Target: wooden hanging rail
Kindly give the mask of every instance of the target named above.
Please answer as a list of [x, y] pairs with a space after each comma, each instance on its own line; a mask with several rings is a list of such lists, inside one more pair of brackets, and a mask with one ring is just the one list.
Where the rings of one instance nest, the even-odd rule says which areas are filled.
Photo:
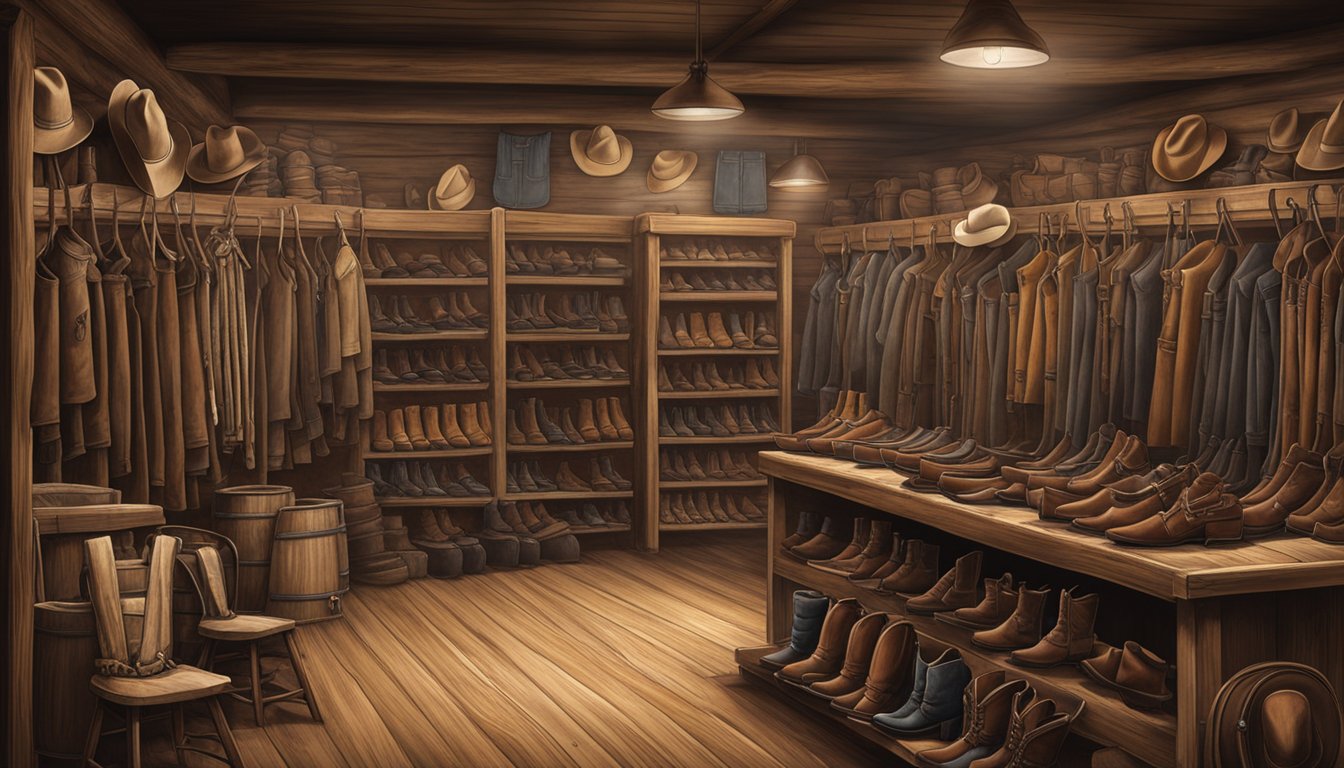
[[[1289, 216], [1289, 199], [1306, 208], [1312, 188], [1322, 216], [1333, 215], [1339, 190], [1344, 180], [1298, 181], [1211, 189], [1178, 191], [1009, 209], [1021, 233], [1037, 232], [1041, 215], [1067, 215], [1071, 226], [1076, 226], [1075, 215], [1081, 215], [1094, 233], [1105, 226], [1105, 211], [1108, 205], [1117, 231], [1123, 224], [1122, 203], [1129, 202], [1133, 225], [1142, 228], [1165, 227], [1172, 209], [1180, 218], [1182, 206], [1189, 203], [1189, 223], [1194, 226], [1214, 226], [1218, 220], [1217, 205], [1220, 198], [1235, 221], [1270, 222], [1268, 199], [1271, 191], [1275, 192], [1280, 218]], [[898, 244], [907, 244], [913, 239], [926, 243], [931, 228], [936, 228], [938, 242], [950, 242], [952, 227], [967, 216], [965, 211], [918, 218], [819, 228], [815, 236], [816, 249], [828, 254], [839, 253], [847, 238], [851, 248], [859, 249], [865, 241], [872, 247], [880, 247], [893, 237]]]

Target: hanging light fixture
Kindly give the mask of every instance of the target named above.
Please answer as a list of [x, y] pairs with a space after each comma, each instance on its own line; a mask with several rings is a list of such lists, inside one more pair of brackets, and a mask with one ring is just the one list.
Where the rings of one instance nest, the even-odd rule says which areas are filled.
[[1005, 69], [1035, 66], [1049, 61], [1049, 53], [1043, 38], [1024, 22], [1010, 0], [969, 0], [961, 16], [946, 36], [940, 58], [945, 62], [959, 66], [973, 68]]
[[777, 170], [770, 180], [769, 185], [776, 188], [804, 188], [830, 185], [830, 181], [825, 169], [817, 158], [806, 153], [805, 142], [801, 154], [795, 141], [794, 156]]
[[695, 59], [690, 66], [689, 74], [680, 83], [664, 92], [653, 104], [652, 110], [655, 115], [668, 119], [686, 121], [708, 121], [730, 119], [744, 113], [744, 107], [740, 100], [708, 75], [708, 66], [702, 55], [700, 21], [700, 1], [697, 0], [695, 21], [696, 33]]

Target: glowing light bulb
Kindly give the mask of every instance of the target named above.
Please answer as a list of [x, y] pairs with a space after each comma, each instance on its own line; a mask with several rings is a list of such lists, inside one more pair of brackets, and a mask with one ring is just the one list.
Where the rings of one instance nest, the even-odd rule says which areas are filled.
[[1001, 46], [985, 46], [982, 50], [982, 56], [984, 63], [991, 66], [995, 66], [1001, 63], [1003, 58], [1003, 50]]

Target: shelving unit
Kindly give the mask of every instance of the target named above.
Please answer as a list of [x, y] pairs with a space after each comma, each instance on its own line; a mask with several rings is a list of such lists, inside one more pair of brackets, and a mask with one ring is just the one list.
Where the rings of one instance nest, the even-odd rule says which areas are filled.
[[[669, 482], [660, 477], [660, 459], [664, 447], [747, 450], [771, 442], [770, 434], [752, 434], [728, 436], [660, 437], [659, 432], [660, 414], [664, 408], [720, 406], [725, 404], [772, 408], [782, 430], [790, 431], [792, 350], [791, 345], [791, 279], [792, 245], [796, 230], [794, 222], [768, 219], [646, 214], [636, 217], [635, 230], [642, 261], [649, 266], [644, 279], [643, 346], [652, 353], [644, 357], [644, 408], [641, 431], [647, 494], [643, 501], [641, 547], [651, 551], [658, 550], [661, 532], [737, 530], [761, 529], [765, 522], [661, 523], [660, 508], [664, 494], [724, 493], [733, 496], [755, 495], [764, 485], [764, 481], [716, 480]], [[772, 319], [779, 346], [775, 348], [660, 348], [658, 338], [661, 317], [691, 312], [765, 312]], [[779, 379], [778, 386], [762, 390], [660, 391], [657, 386], [660, 366], [712, 363], [721, 369], [769, 358]], [[724, 277], [722, 270], [770, 271], [777, 290], [733, 290], [661, 291], [662, 279], [671, 272], [694, 273], [704, 268]], [[700, 241], [722, 244], [727, 252], [755, 250], [773, 257], [727, 260], [677, 260], [661, 258], [664, 251]]]

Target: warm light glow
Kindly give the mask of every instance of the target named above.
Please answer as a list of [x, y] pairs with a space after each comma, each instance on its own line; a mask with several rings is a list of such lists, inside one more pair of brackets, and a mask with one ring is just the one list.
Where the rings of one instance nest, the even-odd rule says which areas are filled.
[[1048, 54], [1030, 49], [1005, 46], [984, 46], [967, 48], [945, 52], [939, 57], [946, 63], [969, 68], [996, 69], [1023, 68], [1043, 64], [1049, 60]]
[[796, 154], [792, 158], [779, 168], [769, 182], [770, 186], [776, 188], [802, 188], [828, 186], [830, 182], [829, 178], [819, 160], [809, 154]]
[[682, 121], [714, 121], [734, 118], [746, 111], [740, 100], [708, 75], [708, 66], [701, 53], [700, 24], [700, 2], [696, 2], [696, 37], [695, 58], [690, 67], [689, 74], [678, 84], [664, 92], [653, 104], [652, 111], [655, 115], [666, 119]]
[[987, 46], [983, 48], [982, 58], [985, 64], [992, 66], [997, 66], [1002, 62], [1003, 54], [1003, 48], [1000, 46]]
[[1049, 54], [1044, 39], [1022, 19], [1010, 0], [967, 0], [967, 4], [962, 14], [946, 36], [940, 57], [942, 61], [961, 67], [989, 69], [1007, 69], [1035, 66], [1049, 61]]

